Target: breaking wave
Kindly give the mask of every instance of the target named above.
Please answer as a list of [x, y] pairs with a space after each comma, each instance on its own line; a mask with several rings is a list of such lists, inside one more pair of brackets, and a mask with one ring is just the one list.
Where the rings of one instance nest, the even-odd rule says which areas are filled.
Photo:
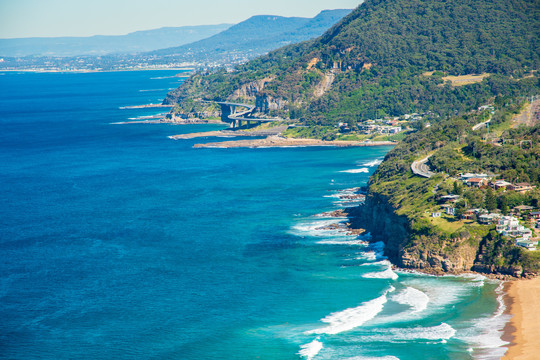
[[456, 330], [451, 326], [446, 323], [441, 323], [440, 325], [431, 327], [396, 328], [386, 329], [382, 329], [374, 331], [376, 334], [367, 336], [363, 339], [370, 341], [383, 342], [394, 342], [417, 341], [436, 341], [445, 342], [456, 334]]
[[319, 341], [320, 339], [318, 336], [316, 339], [311, 342], [307, 344], [301, 345], [301, 350], [297, 353], [301, 356], [307, 359], [308, 360], [312, 360], [320, 351], [323, 347], [323, 343]]
[[366, 322], [376, 317], [383, 309], [384, 305], [387, 301], [387, 294], [395, 290], [392, 286], [384, 294], [377, 298], [363, 303], [357, 307], [351, 308], [331, 314], [320, 320], [323, 322], [329, 324], [328, 326], [306, 332], [306, 334], [336, 334], [351, 330], [360, 326]]
[[365, 168], [356, 169], [352, 169], [340, 171], [342, 173], [369, 173], [369, 169], [364, 167]]
[[386, 279], [388, 279], [397, 280], [399, 276], [390, 268], [387, 269], [383, 271], [367, 273], [362, 276], [365, 278]]
[[426, 309], [430, 300], [428, 296], [423, 292], [412, 287], [406, 287], [406, 289], [392, 296], [391, 300], [400, 304], [410, 306], [414, 314], [415, 313], [420, 312]]
[[362, 166], [372, 167], [380, 165], [382, 163], [383, 159], [378, 159], [365, 163], [363, 163]]

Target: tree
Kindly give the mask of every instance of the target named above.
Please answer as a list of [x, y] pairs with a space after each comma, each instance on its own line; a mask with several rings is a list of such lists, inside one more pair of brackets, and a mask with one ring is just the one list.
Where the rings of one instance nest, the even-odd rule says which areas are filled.
[[498, 206], [501, 211], [504, 215], [507, 215], [509, 211], [508, 201], [506, 197], [504, 196], [502, 196], [498, 198]]
[[453, 184], [453, 194], [458, 195], [462, 195], [463, 193], [463, 186], [457, 181], [456, 180]]
[[490, 188], [488, 188], [485, 197], [485, 208], [490, 212], [496, 209], [497, 207], [497, 199], [495, 195], [493, 190]]

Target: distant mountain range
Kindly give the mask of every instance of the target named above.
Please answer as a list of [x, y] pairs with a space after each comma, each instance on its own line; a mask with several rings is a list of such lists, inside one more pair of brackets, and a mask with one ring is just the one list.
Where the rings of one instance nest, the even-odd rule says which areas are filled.
[[111, 70], [185, 66], [186, 64], [207, 68], [236, 65], [286, 45], [312, 39], [318, 37], [352, 11], [348, 9], [324, 10], [313, 18], [285, 17], [268, 15], [254, 16], [233, 26], [227, 24], [176, 28], [166, 28], [132, 33], [124, 36], [97, 36], [85, 38], [46, 38], [0, 39], [0, 70], [56, 70], [60, 71], [83, 70]]
[[204, 60], [210, 61], [214, 59], [221, 59], [239, 53], [248, 54], [253, 57], [292, 43], [296, 43], [318, 37], [353, 10], [348, 9], [324, 10], [313, 18], [288, 17], [272, 16], [268, 15], [254, 16], [214, 36], [187, 45], [163, 49], [151, 53], [159, 56], [172, 56], [183, 59], [184, 61], [195, 60], [199, 61]]
[[71, 37], [27, 38], [0, 39], [0, 56], [10, 57], [37, 56], [55, 56], [66, 57], [82, 55], [103, 55], [117, 53], [135, 53], [144, 52], [186, 44], [210, 37], [228, 29], [232, 24], [221, 24], [219, 25], [189, 26], [183, 27], [166, 27], [158, 29], [134, 32], [126, 35], [113, 36]]

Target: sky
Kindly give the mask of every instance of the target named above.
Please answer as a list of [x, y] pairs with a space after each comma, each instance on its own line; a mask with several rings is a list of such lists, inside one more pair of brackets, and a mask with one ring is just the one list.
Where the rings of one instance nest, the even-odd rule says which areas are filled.
[[0, 0], [0, 38], [41, 37], [111, 35], [122, 35], [133, 31], [153, 29], [169, 26], [171, 27], [228, 23], [235, 24], [254, 15], [271, 15], [313, 17], [323, 9], [355, 8], [362, 0], [193, 0], [189, 1], [185, 0]]

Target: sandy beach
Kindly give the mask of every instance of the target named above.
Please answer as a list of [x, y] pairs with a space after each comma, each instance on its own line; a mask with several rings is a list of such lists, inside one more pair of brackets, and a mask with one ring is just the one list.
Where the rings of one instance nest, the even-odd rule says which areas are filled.
[[504, 339], [511, 342], [511, 344], [503, 360], [532, 360], [540, 358], [540, 314], [537, 309], [540, 309], [540, 278], [536, 278], [529, 280], [520, 280], [510, 282], [507, 289], [507, 293], [509, 298], [509, 311], [512, 317], [504, 332]]

